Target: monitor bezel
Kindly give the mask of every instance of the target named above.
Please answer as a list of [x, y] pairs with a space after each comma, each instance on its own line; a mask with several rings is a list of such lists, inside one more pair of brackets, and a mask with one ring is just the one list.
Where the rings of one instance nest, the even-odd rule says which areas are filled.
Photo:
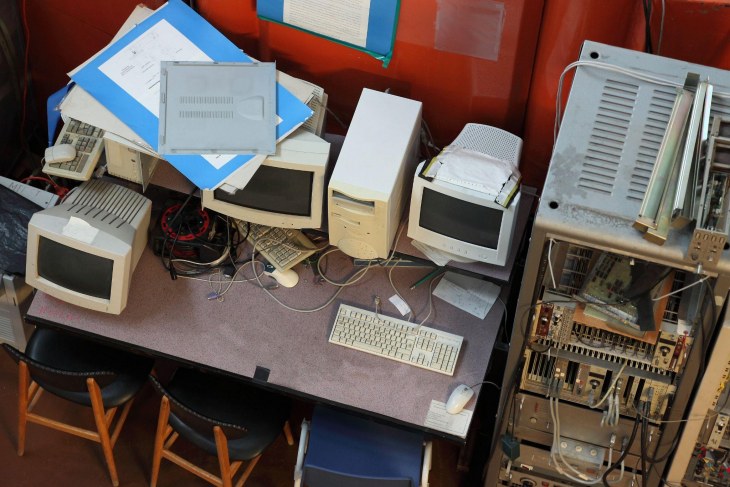
[[324, 208], [325, 190], [326, 164], [316, 163], [291, 162], [271, 159], [267, 159], [261, 165], [282, 169], [312, 173], [312, 178], [310, 204], [310, 214], [302, 216], [263, 210], [240, 206], [231, 203], [216, 199], [214, 190], [202, 190], [202, 206], [206, 208], [235, 219], [252, 223], [274, 227], [300, 229], [314, 228], [313, 229], [321, 228]]
[[[60, 216], [38, 213], [32, 217], [28, 227], [28, 240], [26, 262], [26, 283], [43, 292], [64, 301], [92, 310], [115, 314], [120, 314], [126, 306], [134, 259], [132, 246], [101, 230], [89, 241], [74, 238], [73, 233], [68, 227], [69, 219]], [[40, 276], [38, 270], [38, 249], [41, 236], [58, 243], [86, 253], [108, 259], [112, 261], [112, 269], [110, 299], [105, 299], [87, 295], [65, 288], [54, 282]], [[85, 221], [84, 215], [75, 215]]]
[[[407, 236], [415, 240], [465, 259], [501, 266], [505, 265], [508, 257], [516, 221], [516, 210], [519, 206], [520, 196], [519, 191], [506, 209], [498, 204], [488, 195], [452, 184], [435, 180], [431, 181], [419, 176], [425, 162], [421, 162], [416, 171], [412, 191]], [[499, 231], [498, 243], [496, 249], [481, 246], [458, 240], [443, 234], [425, 228], [420, 225], [420, 217], [423, 193], [426, 188], [456, 199], [493, 209], [502, 211], [502, 219]]]

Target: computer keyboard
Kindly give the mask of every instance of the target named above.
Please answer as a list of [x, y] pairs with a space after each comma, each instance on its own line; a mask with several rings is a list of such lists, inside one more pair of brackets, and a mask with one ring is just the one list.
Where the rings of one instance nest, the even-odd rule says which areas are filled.
[[347, 305], [341, 303], [329, 338], [329, 342], [405, 363], [447, 375], [453, 375], [463, 340], [460, 336], [397, 319]]
[[286, 229], [250, 223], [249, 239], [256, 244], [256, 250], [278, 270], [284, 272], [311, 255], [317, 250], [314, 245], [301, 231], [294, 229]]
[[103, 139], [104, 131], [96, 127], [74, 119], [69, 119], [68, 123], [65, 124], [55, 144], [72, 144], [76, 150], [76, 155], [74, 159], [66, 162], [45, 163], [42, 171], [49, 175], [72, 179], [85, 181], [90, 179], [104, 147]]

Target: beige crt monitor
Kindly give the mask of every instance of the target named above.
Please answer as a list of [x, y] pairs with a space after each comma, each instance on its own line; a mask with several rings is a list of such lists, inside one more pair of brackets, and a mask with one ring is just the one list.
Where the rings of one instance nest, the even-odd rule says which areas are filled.
[[147, 241], [147, 233], [150, 219], [151, 203], [147, 198], [127, 188], [99, 180], [91, 180], [83, 184], [61, 205], [35, 213], [29, 223], [26, 268], [26, 283], [52, 296], [72, 304], [98, 311], [120, 314], [126, 305], [131, 277]]
[[325, 183], [329, 159], [330, 143], [300, 127], [277, 145], [276, 154], [267, 157], [244, 188], [233, 193], [229, 193], [221, 189], [202, 191], [202, 203], [204, 207], [239, 220], [273, 227], [288, 228], [319, 228], [322, 224]]
[[330, 242], [350, 257], [370, 259], [387, 257], [391, 249], [409, 191], [416, 165], [421, 122], [422, 103], [412, 100], [364, 88], [362, 93], [328, 186], [328, 229]]

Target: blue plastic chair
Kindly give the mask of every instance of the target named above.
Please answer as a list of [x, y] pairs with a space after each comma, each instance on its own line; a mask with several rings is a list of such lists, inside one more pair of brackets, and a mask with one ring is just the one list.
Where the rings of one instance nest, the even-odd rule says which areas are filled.
[[425, 442], [422, 434], [403, 430], [326, 407], [316, 407], [311, 422], [303, 421], [294, 481], [295, 487], [427, 487], [431, 460], [431, 442]]

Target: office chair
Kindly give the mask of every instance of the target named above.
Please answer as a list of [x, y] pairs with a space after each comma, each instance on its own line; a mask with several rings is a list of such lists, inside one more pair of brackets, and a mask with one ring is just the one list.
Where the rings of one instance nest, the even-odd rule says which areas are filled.
[[[284, 431], [288, 444], [294, 445], [288, 422], [290, 404], [286, 399], [228, 377], [186, 368], [178, 368], [171, 381], [164, 387], [155, 377], [150, 376], [151, 381], [162, 396], [154, 447], [151, 481], [151, 486], [155, 487], [158, 479], [161, 460], [165, 458], [216, 486], [229, 487], [233, 485], [233, 479], [244, 462], [249, 462], [235, 486], [240, 487], [245, 483], [266, 448]], [[171, 448], [180, 435], [209, 454], [217, 457], [220, 469], [220, 476], [215, 475], [172, 452]]]
[[430, 467], [432, 446], [431, 442], [424, 443], [423, 435], [392, 427], [329, 408], [317, 406], [314, 411], [310, 425], [305, 419], [302, 426], [297, 462], [294, 475], [295, 487], [406, 487], [427, 487]]
[[[101, 444], [113, 486], [119, 485], [117, 472], [112, 450], [118, 438], [131, 406], [135, 395], [144, 384], [153, 364], [152, 360], [80, 338], [76, 336], [47, 328], [37, 328], [30, 337], [24, 353], [7, 344], [2, 345], [19, 366], [18, 385], [18, 456], [24, 453], [27, 422], [34, 423], [85, 438]], [[97, 431], [84, 429], [32, 412], [34, 407], [44, 390], [69, 401], [92, 408]], [[124, 405], [113, 429], [112, 426], [118, 407]]]

